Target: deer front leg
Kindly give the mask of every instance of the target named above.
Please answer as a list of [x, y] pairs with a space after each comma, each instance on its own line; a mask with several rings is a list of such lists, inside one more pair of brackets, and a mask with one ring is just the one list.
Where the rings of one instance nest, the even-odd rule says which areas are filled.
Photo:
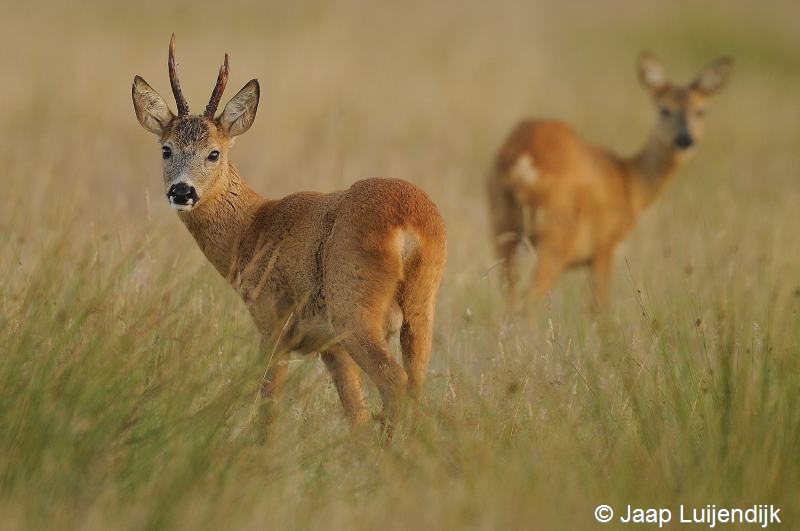
[[591, 266], [594, 291], [594, 311], [601, 312], [608, 306], [608, 294], [612, 261], [613, 257], [613, 249], [603, 249], [597, 253], [592, 260]]
[[265, 374], [261, 384], [261, 394], [263, 399], [270, 399], [275, 397], [282, 388], [286, 380], [288, 373], [288, 365], [287, 360], [283, 359], [270, 365]]
[[529, 291], [529, 298], [533, 303], [537, 302], [549, 294], [553, 286], [560, 276], [564, 269], [564, 263], [558, 256], [558, 254], [549, 250], [543, 246], [537, 247], [537, 262]]
[[271, 347], [268, 341], [262, 337], [260, 350], [264, 355], [267, 366], [262, 377], [259, 388], [259, 394], [256, 398], [254, 417], [254, 433], [259, 441], [263, 441], [267, 439], [269, 427], [274, 421], [277, 415], [276, 399], [287, 378], [288, 372], [288, 365], [287, 354], [278, 355], [277, 350]]
[[517, 273], [516, 262], [516, 251], [519, 240], [518, 232], [508, 231], [497, 235], [494, 239], [495, 252], [502, 270], [502, 283], [505, 294], [506, 311], [510, 315], [514, 313], [517, 305], [516, 296]]
[[281, 350], [281, 346], [285, 349], [285, 345], [272, 346], [266, 338], [262, 337], [260, 350], [265, 356], [267, 366], [260, 385], [261, 402], [258, 408], [261, 428], [271, 423], [276, 415], [276, 399], [288, 377], [288, 350]]
[[266, 358], [267, 367], [261, 383], [261, 396], [265, 399], [274, 398], [280, 391], [287, 378], [288, 372], [288, 357], [289, 353], [288, 346], [279, 339], [276, 345], [270, 345], [270, 341], [262, 336], [260, 349]]
[[503, 262], [503, 279], [505, 287], [506, 311], [510, 316], [517, 310], [516, 291], [517, 272], [516, 269], [516, 249], [517, 243], [515, 238], [513, 241], [505, 243], [500, 252]]

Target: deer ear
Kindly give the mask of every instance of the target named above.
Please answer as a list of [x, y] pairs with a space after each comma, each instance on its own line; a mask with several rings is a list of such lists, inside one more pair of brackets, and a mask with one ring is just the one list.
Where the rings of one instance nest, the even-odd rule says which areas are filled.
[[641, 83], [652, 92], [657, 92], [664, 88], [668, 83], [664, 69], [660, 62], [651, 54], [647, 52], [640, 53], [638, 61], [638, 73]]
[[160, 136], [174, 117], [172, 113], [164, 100], [145, 80], [138, 76], [135, 76], [132, 87], [132, 94], [133, 102], [137, 118], [141, 125], [147, 130]]
[[708, 96], [720, 90], [724, 85], [728, 77], [733, 64], [732, 60], [727, 57], [723, 57], [716, 60], [711, 63], [702, 70], [696, 79], [692, 84], [692, 88], [696, 89]]
[[249, 82], [228, 102], [219, 118], [219, 121], [223, 129], [228, 136], [233, 137], [241, 134], [247, 131], [251, 126], [255, 118], [260, 95], [260, 89], [258, 80], [254, 79]]

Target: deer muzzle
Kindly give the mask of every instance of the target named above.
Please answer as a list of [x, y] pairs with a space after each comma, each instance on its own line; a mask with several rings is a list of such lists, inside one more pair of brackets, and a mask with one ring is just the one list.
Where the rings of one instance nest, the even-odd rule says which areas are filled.
[[179, 210], [191, 210], [198, 200], [198, 198], [195, 187], [184, 182], [181, 182], [171, 185], [166, 195], [172, 207]]

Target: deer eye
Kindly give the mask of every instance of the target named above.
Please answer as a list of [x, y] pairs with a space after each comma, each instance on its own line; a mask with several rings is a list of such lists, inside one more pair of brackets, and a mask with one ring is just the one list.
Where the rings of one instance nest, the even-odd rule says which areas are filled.
[[208, 156], [208, 160], [214, 162], [218, 160], [220, 154], [218, 150], [212, 150]]
[[671, 111], [666, 107], [660, 107], [659, 112], [661, 117], [666, 118], [670, 116], [671, 115]]
[[166, 160], [170, 158], [172, 154], [172, 149], [168, 146], [163, 146], [162, 149], [162, 158]]
[[698, 117], [703, 117], [705, 114], [705, 110], [703, 109], [698, 109], [693, 113]]

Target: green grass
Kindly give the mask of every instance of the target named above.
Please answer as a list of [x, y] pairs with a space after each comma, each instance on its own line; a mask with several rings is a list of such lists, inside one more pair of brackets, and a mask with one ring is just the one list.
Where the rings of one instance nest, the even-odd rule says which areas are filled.
[[[50, 8], [44, 17], [23, 7], [9, 11], [0, 57], [14, 68], [14, 80], [0, 87], [3, 168], [0, 231], [0, 528], [207, 529], [234, 528], [321, 529], [593, 529], [596, 505], [655, 507], [695, 506], [780, 506], [785, 528], [796, 528], [800, 519], [800, 252], [796, 242], [800, 137], [797, 10], [792, 2], [753, 3], [678, 2], [648, 7], [620, 0], [609, 7], [463, 3], [435, 5], [414, 1], [401, 9], [352, 3], [260, 7], [238, 2], [216, 17], [217, 6]], [[390, 449], [381, 447], [376, 433], [350, 435], [328, 376], [316, 358], [298, 359], [271, 424], [264, 423], [256, 395], [265, 364], [251, 320], [234, 293], [207, 263], [162, 196], [158, 147], [135, 121], [129, 85], [137, 72], [166, 96], [166, 43], [175, 30], [184, 89], [194, 109], [203, 106], [224, 50], [231, 54], [230, 95], [252, 77], [259, 77], [265, 92], [255, 127], [237, 143], [232, 155], [251, 184], [264, 195], [279, 196], [300, 189], [335, 190], [368, 175], [402, 176], [423, 186], [440, 206], [448, 227], [450, 257], [438, 305], [433, 358], [418, 430], [401, 429]], [[686, 80], [713, 56], [731, 53], [737, 61], [734, 79], [712, 104], [706, 136], [693, 159], [618, 252], [611, 312], [599, 319], [588, 310], [588, 281], [581, 272], [567, 275], [533, 322], [504, 321], [497, 269], [489, 247], [483, 181], [492, 154], [514, 121], [526, 115], [560, 116], [589, 137], [629, 152], [643, 139], [653, 113], [636, 81], [633, 60], [641, 47], [655, 50], [678, 80]]]

